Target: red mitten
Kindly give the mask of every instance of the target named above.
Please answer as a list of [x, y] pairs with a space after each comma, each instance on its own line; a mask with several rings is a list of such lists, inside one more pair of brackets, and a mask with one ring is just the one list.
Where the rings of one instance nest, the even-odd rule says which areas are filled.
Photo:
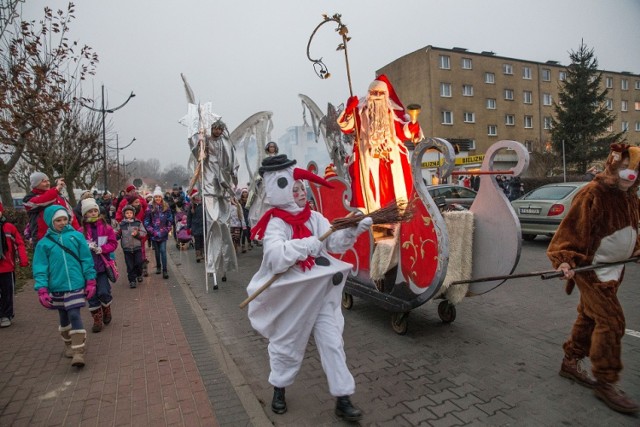
[[48, 288], [40, 288], [38, 291], [38, 295], [40, 304], [44, 307], [48, 309], [52, 308], [52, 297], [50, 296]]
[[345, 115], [349, 115], [353, 114], [355, 110], [356, 110], [359, 103], [359, 100], [357, 96], [351, 96], [347, 101], [345, 109]]
[[85, 293], [87, 300], [89, 300], [95, 296], [96, 292], [96, 280], [94, 279], [86, 280]]

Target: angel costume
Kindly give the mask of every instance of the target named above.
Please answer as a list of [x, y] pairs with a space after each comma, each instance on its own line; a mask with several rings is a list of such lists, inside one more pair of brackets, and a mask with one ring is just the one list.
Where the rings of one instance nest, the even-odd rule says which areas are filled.
[[[322, 214], [309, 208], [303, 186], [294, 181], [304, 178], [320, 184], [330, 186], [325, 180], [305, 170], [292, 167], [297, 161], [287, 159], [285, 154], [264, 159], [260, 169], [268, 203], [275, 208], [268, 210], [252, 231], [252, 238], [263, 236], [264, 255], [260, 268], [249, 283], [247, 291], [250, 295], [277, 274], [281, 275], [272, 285], [249, 304], [249, 318], [253, 328], [269, 340], [268, 348], [271, 370], [269, 381], [274, 387], [273, 412], [285, 413], [284, 388], [292, 384], [300, 368], [310, 335], [313, 333], [331, 394], [337, 397], [336, 414], [343, 419], [353, 421], [361, 419], [362, 411], [352, 406], [349, 397], [355, 390], [355, 382], [347, 366], [342, 337], [344, 322], [341, 310], [342, 291], [352, 265], [335, 258], [328, 253], [342, 253], [354, 245], [358, 234], [370, 228], [371, 218], [365, 218], [356, 227], [335, 231], [323, 243], [318, 237], [330, 230], [330, 223]], [[294, 195], [294, 191], [305, 194]]]

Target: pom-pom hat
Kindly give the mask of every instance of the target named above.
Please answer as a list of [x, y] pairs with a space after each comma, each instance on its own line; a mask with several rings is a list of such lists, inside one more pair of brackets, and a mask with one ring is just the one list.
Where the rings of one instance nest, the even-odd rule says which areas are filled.
[[81, 201], [81, 211], [83, 216], [85, 216], [87, 212], [88, 212], [93, 209], [98, 209], [99, 211], [99, 207], [94, 198], [87, 198]]

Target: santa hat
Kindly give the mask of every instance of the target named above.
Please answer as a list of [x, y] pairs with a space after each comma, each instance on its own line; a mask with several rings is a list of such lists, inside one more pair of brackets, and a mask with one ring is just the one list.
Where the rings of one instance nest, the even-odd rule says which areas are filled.
[[392, 103], [393, 110], [400, 111], [404, 114], [405, 107], [403, 105], [389, 80], [385, 74], [381, 74], [370, 84], [369, 90], [375, 89], [376, 90], [386, 89], [387, 94], [389, 99]]
[[130, 193], [128, 192], [134, 191], [136, 190], [136, 186], [134, 185], [130, 185], [126, 187], [125, 192]]
[[88, 212], [93, 209], [98, 209], [99, 211], [99, 207], [94, 198], [87, 198], [81, 201], [81, 210], [83, 217]]
[[192, 198], [196, 197], [199, 198], [200, 196], [200, 194], [197, 188], [194, 187], [189, 194], [189, 197]]
[[158, 196], [164, 197], [164, 195], [160, 186], [156, 186], [153, 193], [153, 197]]

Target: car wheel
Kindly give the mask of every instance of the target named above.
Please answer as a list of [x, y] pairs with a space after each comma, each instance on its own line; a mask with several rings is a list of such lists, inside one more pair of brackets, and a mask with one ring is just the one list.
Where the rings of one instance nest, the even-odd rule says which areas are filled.
[[528, 241], [533, 241], [536, 237], [536, 235], [534, 234], [523, 234], [522, 236], [523, 240]]

